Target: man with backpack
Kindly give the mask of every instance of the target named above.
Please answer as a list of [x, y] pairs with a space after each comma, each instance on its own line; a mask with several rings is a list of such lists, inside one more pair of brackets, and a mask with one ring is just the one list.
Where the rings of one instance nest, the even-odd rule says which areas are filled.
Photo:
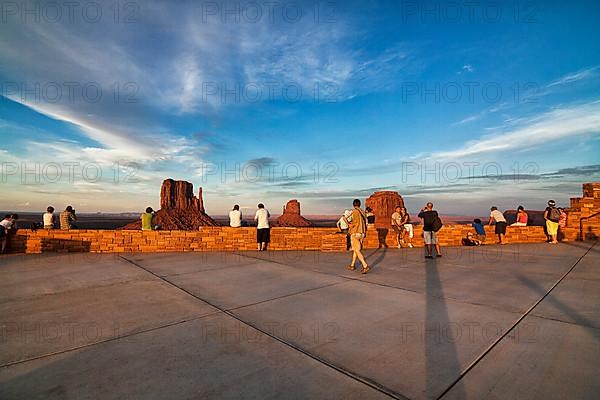
[[436, 257], [442, 257], [440, 246], [438, 242], [437, 232], [441, 229], [442, 223], [437, 211], [433, 210], [433, 203], [428, 202], [424, 208], [423, 207], [418, 215], [419, 218], [423, 219], [423, 236], [426, 247], [427, 254], [425, 256], [426, 259], [433, 259], [432, 251], [434, 246], [436, 250]]
[[352, 253], [352, 263], [346, 268], [352, 271], [355, 270], [355, 265], [357, 258], [362, 263], [362, 274], [366, 274], [371, 269], [367, 264], [361, 251], [363, 243], [367, 230], [367, 218], [365, 212], [360, 207], [361, 203], [359, 199], [355, 199], [353, 202], [353, 209], [350, 217], [348, 218], [344, 217], [349, 227], [349, 231], [348, 231], [350, 238]]
[[544, 218], [546, 222], [546, 227], [547, 233], [551, 239], [550, 244], [558, 244], [557, 236], [561, 214], [559, 210], [555, 207], [556, 205], [555, 200], [548, 200], [548, 206], [544, 212]]

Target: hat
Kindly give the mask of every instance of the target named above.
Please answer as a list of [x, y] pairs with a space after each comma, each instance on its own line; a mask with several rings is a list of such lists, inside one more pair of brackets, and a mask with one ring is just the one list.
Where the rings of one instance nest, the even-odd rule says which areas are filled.
[[547, 204], [548, 204], [548, 206], [554, 207], [556, 203], [555, 202], [554, 200], [549, 200]]

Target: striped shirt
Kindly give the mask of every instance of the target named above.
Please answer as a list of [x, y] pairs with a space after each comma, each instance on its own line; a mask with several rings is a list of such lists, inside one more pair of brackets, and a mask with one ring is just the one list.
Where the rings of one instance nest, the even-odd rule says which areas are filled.
[[61, 230], [68, 230], [72, 228], [72, 224], [71, 223], [76, 220], [76, 218], [72, 213], [67, 211], [64, 211], [60, 213], [60, 226]]

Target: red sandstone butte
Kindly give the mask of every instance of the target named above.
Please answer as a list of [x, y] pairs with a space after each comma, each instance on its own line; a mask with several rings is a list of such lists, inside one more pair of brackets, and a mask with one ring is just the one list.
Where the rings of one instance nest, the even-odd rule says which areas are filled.
[[193, 210], [205, 213], [202, 196], [202, 188], [199, 189], [199, 198], [195, 197], [193, 191], [193, 184], [185, 181], [175, 181], [171, 179], [167, 179], [162, 183], [160, 200], [161, 209], [172, 209]]
[[375, 216], [375, 228], [384, 228], [391, 229], [391, 215], [394, 213], [397, 206], [404, 207], [404, 203], [403, 199], [398, 192], [390, 191], [381, 191], [373, 193], [367, 200], [366, 198], [365, 207], [371, 207]]
[[276, 220], [276, 225], [282, 227], [307, 227], [312, 226], [312, 223], [308, 220], [301, 216], [300, 209], [300, 203], [296, 200], [291, 200], [283, 207], [283, 214]]
[[[161, 209], [155, 215], [154, 223], [161, 226], [161, 230], [197, 230], [202, 226], [216, 226], [218, 225], [205, 211], [202, 196], [202, 188], [199, 189], [199, 195], [197, 198], [193, 192], [193, 184], [185, 181], [175, 181], [172, 179], [168, 179], [163, 182], [161, 189], [160, 200]], [[141, 229], [141, 221], [138, 220], [120, 229], [127, 230], [137, 230]]]

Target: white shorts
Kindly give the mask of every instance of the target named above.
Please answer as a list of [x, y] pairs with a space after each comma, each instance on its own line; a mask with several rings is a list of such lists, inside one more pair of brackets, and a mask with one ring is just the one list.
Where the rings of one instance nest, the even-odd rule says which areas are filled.
[[424, 243], [427, 245], [431, 245], [438, 244], [438, 242], [437, 233], [433, 231], [424, 231], [423, 233], [424, 239]]
[[414, 234], [413, 225], [411, 224], [406, 224], [405, 223], [404, 228], [408, 233], [410, 238], [412, 239]]

